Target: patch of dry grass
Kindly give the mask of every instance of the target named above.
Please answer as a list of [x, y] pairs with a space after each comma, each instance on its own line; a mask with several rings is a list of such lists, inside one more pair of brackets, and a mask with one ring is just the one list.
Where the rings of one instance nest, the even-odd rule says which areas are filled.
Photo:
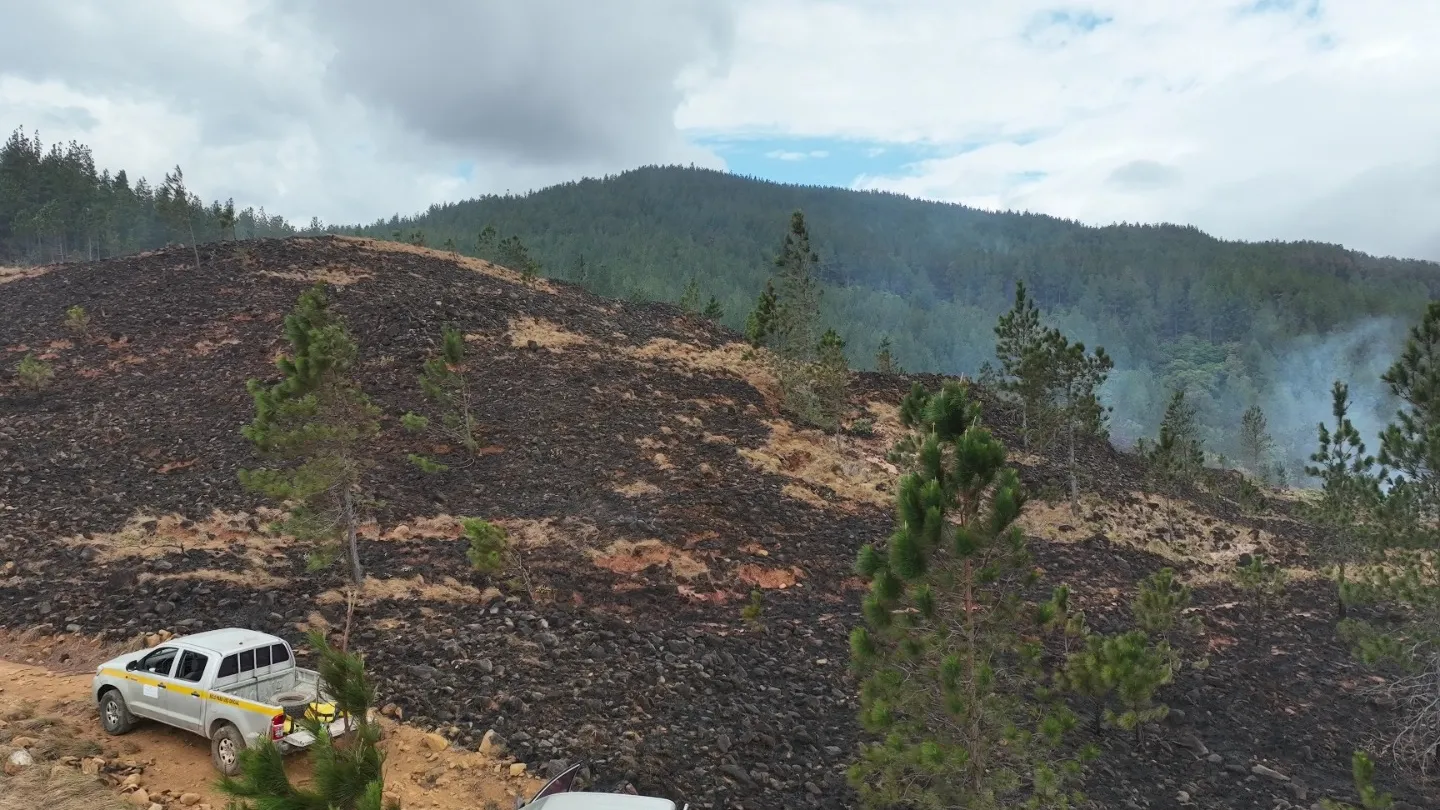
[[1079, 515], [1072, 513], [1068, 499], [1051, 504], [1037, 499], [1027, 503], [1017, 523], [1029, 535], [1053, 542], [1081, 542], [1102, 533], [1110, 542], [1152, 553], [1183, 569], [1232, 570], [1242, 556], [1259, 552], [1269, 557], [1275, 556], [1276, 536], [1269, 531], [1233, 523], [1196, 511], [1190, 504], [1132, 493], [1139, 500], [1125, 501], [1103, 501], [1093, 494], [1082, 496]]
[[176, 513], [158, 516], [142, 511], [133, 514], [119, 531], [111, 533], [93, 533], [88, 537], [81, 535], [65, 538], [64, 542], [73, 546], [90, 546], [98, 549], [100, 562], [114, 562], [137, 557], [151, 557], [158, 553], [195, 549], [241, 553], [254, 569], [265, 569], [267, 559], [283, 557], [287, 539], [262, 533], [259, 528], [283, 515], [279, 510], [260, 508], [256, 515], [215, 511], [204, 521], [191, 521]]
[[778, 381], [773, 371], [765, 361], [763, 353], [742, 342], [729, 343], [717, 348], [706, 348], [668, 338], [656, 338], [637, 348], [626, 348], [625, 354], [635, 360], [652, 362], [663, 361], [678, 366], [687, 371], [709, 374], [732, 374], [748, 382], [770, 402], [778, 402], [780, 390]]
[[23, 279], [36, 277], [49, 272], [54, 266], [40, 267], [20, 267], [0, 266], [0, 284], [3, 284]]
[[[360, 603], [382, 600], [405, 600], [416, 599], [426, 601], [459, 602], [481, 602], [481, 593], [477, 588], [462, 583], [452, 577], [445, 577], [437, 582], [429, 582], [422, 575], [409, 578], [384, 578], [366, 577], [359, 596]], [[315, 600], [321, 604], [345, 604], [347, 597], [343, 591], [331, 590], [320, 594]]]
[[554, 294], [557, 289], [545, 279], [527, 279], [517, 271], [486, 261], [441, 250], [396, 242], [349, 236], [335, 236], [337, 240], [352, 243], [366, 250], [384, 253], [406, 253], [449, 261], [466, 269]]
[[254, 589], [268, 589], [282, 587], [288, 584], [288, 579], [276, 576], [264, 568], [252, 567], [240, 572], [211, 569], [203, 569], [171, 574], [157, 574], [145, 572], [137, 576], [137, 584], [143, 585], [176, 581], [199, 581], [223, 583]]
[[653, 539], [637, 541], [619, 540], [602, 550], [590, 551], [591, 560], [599, 567], [619, 574], [637, 574], [653, 566], [667, 567], [676, 579], [692, 581], [709, 573], [708, 566], [690, 554]]
[[302, 269], [292, 264], [288, 269], [283, 271], [267, 270], [261, 271], [260, 275], [290, 280], [308, 282], [322, 282], [339, 286], [351, 285], [372, 278], [373, 274], [352, 266], [340, 265], [328, 265], [321, 267], [307, 267]]
[[490, 521], [505, 528], [512, 547], [520, 550], [552, 546], [556, 544], [579, 548], [590, 547], [599, 534], [598, 528], [592, 523], [576, 518], [565, 517], [536, 519], [503, 518]]
[[658, 486], [642, 480], [638, 480], [614, 489], [616, 493], [628, 498], [637, 498], [647, 496], [659, 495], [663, 491]]
[[[0, 775], [0, 810], [35, 810], [40, 807], [49, 810], [121, 810], [124, 806], [118, 796], [110, 791], [104, 782], [94, 776], [87, 776], [74, 769], [39, 761], [37, 757], [37, 764], [14, 776]], [[0, 745], [0, 754], [8, 758], [10, 751]]]
[[888, 491], [893, 485], [898, 471], [890, 464], [849, 439], [832, 437], [813, 430], [797, 430], [787, 422], [767, 421], [772, 433], [764, 446], [756, 449], [743, 448], [738, 451], [752, 466], [764, 471], [784, 476], [806, 486], [828, 488], [847, 503], [888, 508], [894, 499]]
[[509, 326], [509, 337], [511, 346], [524, 349], [533, 341], [537, 346], [553, 351], [562, 351], [576, 347], [588, 347], [594, 345], [593, 341], [585, 335], [569, 331], [550, 320], [530, 317], [510, 319]]
[[783, 486], [781, 491], [783, 495], [806, 503], [815, 508], [824, 509], [832, 506], [815, 492], [807, 487], [793, 482]]

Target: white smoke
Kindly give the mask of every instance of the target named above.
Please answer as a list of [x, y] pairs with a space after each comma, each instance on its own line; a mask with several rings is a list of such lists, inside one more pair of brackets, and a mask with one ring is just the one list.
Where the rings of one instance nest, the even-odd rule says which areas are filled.
[[1333, 423], [1331, 390], [1335, 379], [1349, 384], [1351, 407], [1348, 415], [1365, 444], [1368, 455], [1378, 453], [1380, 431], [1393, 419], [1399, 403], [1380, 379], [1401, 351], [1410, 324], [1402, 319], [1387, 317], [1363, 320], [1343, 332], [1299, 337], [1283, 349], [1266, 375], [1271, 382], [1269, 394], [1260, 401], [1274, 439], [1277, 459], [1285, 464], [1292, 484], [1305, 483], [1303, 469], [1318, 446], [1317, 425]]

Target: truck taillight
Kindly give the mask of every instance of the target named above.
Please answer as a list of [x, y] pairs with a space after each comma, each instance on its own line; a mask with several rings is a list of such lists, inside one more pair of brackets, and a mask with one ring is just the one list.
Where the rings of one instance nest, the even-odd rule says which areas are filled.
[[276, 741], [280, 740], [284, 737], [285, 715], [282, 713], [274, 716], [271, 722], [271, 738]]

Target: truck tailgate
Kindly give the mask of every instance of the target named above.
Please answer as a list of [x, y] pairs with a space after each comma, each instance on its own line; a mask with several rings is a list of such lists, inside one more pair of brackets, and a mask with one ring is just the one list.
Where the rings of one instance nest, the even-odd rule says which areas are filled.
[[[313, 744], [316, 740], [315, 736], [309, 731], [296, 725], [294, 730], [280, 740], [281, 744], [292, 748], [306, 748]], [[332, 738], [337, 738], [353, 730], [355, 724], [351, 723], [347, 724], [347, 718], [338, 718], [328, 724], [328, 729]]]

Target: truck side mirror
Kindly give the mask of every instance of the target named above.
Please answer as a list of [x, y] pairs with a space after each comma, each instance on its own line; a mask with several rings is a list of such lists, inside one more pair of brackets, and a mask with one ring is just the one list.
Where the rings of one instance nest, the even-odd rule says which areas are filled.
[[136, 671], [139, 666], [139, 661], [132, 660], [126, 664], [125, 669], [127, 671]]

